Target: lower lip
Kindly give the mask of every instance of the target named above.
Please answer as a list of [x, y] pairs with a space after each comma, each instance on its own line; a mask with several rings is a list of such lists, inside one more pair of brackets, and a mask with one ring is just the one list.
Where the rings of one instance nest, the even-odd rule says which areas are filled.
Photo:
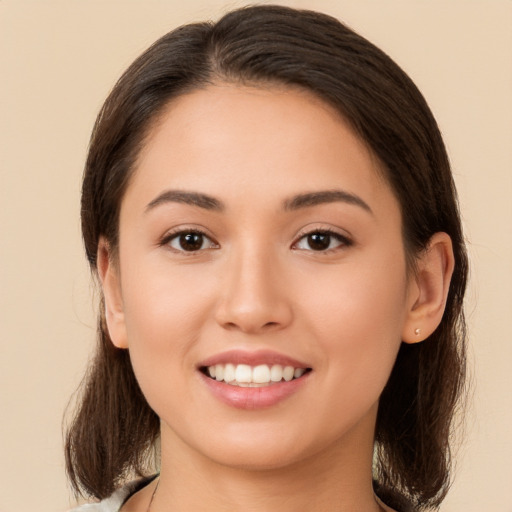
[[287, 382], [285, 381], [262, 387], [243, 387], [226, 384], [225, 382], [213, 379], [201, 373], [202, 378], [209, 389], [219, 400], [228, 405], [235, 408], [249, 410], [261, 409], [271, 407], [285, 400], [298, 391], [303, 384], [307, 381], [311, 372], [308, 372], [299, 378]]

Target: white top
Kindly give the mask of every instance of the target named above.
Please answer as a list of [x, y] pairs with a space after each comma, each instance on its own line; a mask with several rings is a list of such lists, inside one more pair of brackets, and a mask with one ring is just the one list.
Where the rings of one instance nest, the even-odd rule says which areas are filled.
[[157, 475], [151, 477], [139, 479], [128, 483], [115, 491], [112, 495], [100, 502], [89, 504], [84, 504], [73, 509], [68, 512], [119, 512], [123, 504], [134, 494], [152, 481]]

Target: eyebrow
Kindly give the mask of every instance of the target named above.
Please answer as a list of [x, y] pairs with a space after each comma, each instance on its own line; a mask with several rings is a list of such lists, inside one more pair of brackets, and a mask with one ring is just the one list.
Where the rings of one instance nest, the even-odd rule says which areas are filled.
[[[373, 212], [368, 204], [360, 197], [352, 193], [342, 190], [336, 189], [304, 193], [296, 195], [288, 199], [283, 202], [283, 207], [285, 211], [292, 211], [313, 206], [335, 202], [341, 202], [352, 205], [358, 206], [373, 215]], [[167, 190], [159, 195], [146, 206], [145, 211], [147, 212], [163, 204], [170, 203], [180, 203], [199, 207], [207, 210], [221, 212], [226, 208], [220, 200], [206, 194], [196, 192], [173, 190]]]
[[145, 211], [147, 212], [162, 204], [175, 202], [176, 203], [181, 203], [199, 207], [207, 210], [216, 211], [221, 211], [224, 209], [224, 205], [220, 201], [215, 198], [205, 194], [194, 192], [171, 190], [165, 191], [154, 199], [146, 206]]
[[333, 202], [341, 202], [361, 207], [363, 209], [373, 215], [373, 212], [369, 205], [360, 197], [352, 193], [342, 190], [334, 190], [317, 191], [297, 195], [284, 202], [284, 210], [290, 211]]

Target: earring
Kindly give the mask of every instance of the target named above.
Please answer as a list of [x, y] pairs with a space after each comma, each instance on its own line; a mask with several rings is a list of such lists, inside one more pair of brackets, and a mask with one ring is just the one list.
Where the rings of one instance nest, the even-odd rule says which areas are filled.
[[416, 328], [414, 332], [416, 336], [420, 335], [421, 331], [420, 328]]

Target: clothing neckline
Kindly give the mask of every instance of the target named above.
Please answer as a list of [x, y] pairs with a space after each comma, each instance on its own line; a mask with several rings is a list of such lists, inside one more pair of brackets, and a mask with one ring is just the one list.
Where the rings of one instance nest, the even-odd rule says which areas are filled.
[[125, 503], [136, 493], [138, 492], [148, 485], [158, 477], [160, 473], [157, 473], [148, 477], [143, 477], [131, 482], [130, 482], [120, 489], [119, 491], [124, 491], [123, 494], [122, 501], [119, 506], [116, 512], [120, 512]]

